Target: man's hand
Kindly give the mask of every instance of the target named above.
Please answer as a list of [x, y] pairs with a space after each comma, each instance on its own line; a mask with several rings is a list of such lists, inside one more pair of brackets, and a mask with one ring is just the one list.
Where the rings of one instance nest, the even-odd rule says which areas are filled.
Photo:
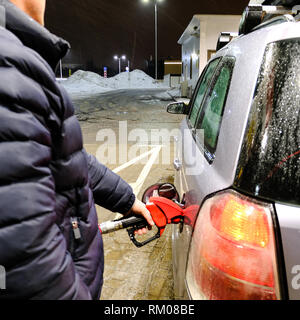
[[[143, 216], [151, 227], [155, 225], [154, 221], [153, 221], [150, 213], [147, 209], [145, 204], [139, 200], [137, 198], [128, 214], [131, 214]], [[141, 235], [146, 234], [148, 230], [146, 229], [148, 228], [144, 228], [137, 231], [136, 230], [136, 234]]]

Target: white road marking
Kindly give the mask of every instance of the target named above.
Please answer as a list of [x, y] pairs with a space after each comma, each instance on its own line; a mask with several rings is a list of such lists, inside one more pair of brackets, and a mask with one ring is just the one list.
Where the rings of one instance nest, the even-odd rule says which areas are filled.
[[[155, 148], [150, 151], [152, 154], [149, 160], [145, 166], [144, 167], [141, 173], [136, 182], [131, 184], [133, 191], [135, 195], [138, 195], [145, 181], [149, 174], [151, 169], [160, 153], [162, 148], [161, 144], [160, 146], [156, 146]], [[124, 216], [120, 214], [116, 214], [115, 220], [119, 219]], [[126, 164], [122, 166], [124, 170], [124, 168]], [[146, 154], [146, 153], [141, 155], [142, 156]], [[149, 151], [148, 153], [147, 151], [147, 155], [149, 154]], [[127, 165], [125, 168], [128, 167]], [[139, 160], [135, 161], [136, 162]]]
[[149, 174], [152, 167], [160, 153], [162, 146], [158, 146], [157, 148], [156, 146], [153, 152], [153, 153], [148, 162], [143, 169], [140, 175], [135, 184], [134, 188], [134, 192], [137, 196], [138, 195], [146, 179]]
[[153, 149], [149, 151], [145, 153], [144, 153], [137, 157], [124, 164], [119, 167], [118, 167], [113, 170], [111, 170], [115, 173], [117, 173], [127, 168], [128, 167], [129, 167], [135, 163], [145, 158], [149, 155], [153, 153], [156, 150], [154, 149]]

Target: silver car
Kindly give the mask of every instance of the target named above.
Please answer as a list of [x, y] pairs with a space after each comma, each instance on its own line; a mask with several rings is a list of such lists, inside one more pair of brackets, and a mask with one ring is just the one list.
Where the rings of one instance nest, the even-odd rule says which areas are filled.
[[174, 163], [176, 170], [175, 185], [186, 212], [184, 223], [173, 226], [173, 259], [176, 298], [232, 300], [253, 299], [257, 300], [300, 299], [300, 100], [300, 23], [288, 16], [283, 16], [258, 27], [253, 31], [235, 39], [219, 51], [209, 62], [199, 80], [188, 108], [182, 102], [169, 105], [168, 112], [188, 114], [181, 125], [181, 136], [178, 140], [178, 149]]

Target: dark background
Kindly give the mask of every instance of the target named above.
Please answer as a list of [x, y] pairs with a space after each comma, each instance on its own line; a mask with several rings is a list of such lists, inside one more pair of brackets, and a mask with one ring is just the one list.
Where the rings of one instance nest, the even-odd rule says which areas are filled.
[[[70, 42], [72, 49], [62, 63], [67, 64], [77, 64], [76, 68], [97, 72], [103, 74], [103, 67], [107, 65], [110, 76], [118, 71], [118, 64], [112, 56], [125, 54], [130, 61], [131, 69], [139, 69], [147, 71], [149, 60], [154, 59], [154, 3], [145, 4], [140, 0], [48, 0], [46, 14], [46, 28], [57, 35], [62, 37]], [[159, 4], [158, 15], [158, 53], [159, 59], [173, 58], [181, 60], [181, 49], [177, 42], [191, 20], [194, 14], [241, 14], [249, 0], [212, 0], [206, 1], [184, 0], [165, 0]], [[122, 68], [125, 68], [126, 61]]]

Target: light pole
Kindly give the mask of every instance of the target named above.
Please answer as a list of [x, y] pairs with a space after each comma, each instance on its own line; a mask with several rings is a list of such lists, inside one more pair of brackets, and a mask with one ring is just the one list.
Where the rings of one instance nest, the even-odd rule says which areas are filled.
[[124, 55], [120, 57], [116, 55], [115, 54], [114, 59], [119, 61], [119, 73], [121, 73], [121, 59], [124, 60], [126, 59], [126, 56]]
[[59, 62], [60, 71], [60, 75], [61, 79], [63, 78], [62, 71], [62, 63], [61, 58]]
[[[154, 2], [155, 16], [155, 78], [157, 81], [158, 77], [158, 3], [164, 1], [162, 0], [151, 0], [152, 1]], [[143, 1], [144, 3], [148, 3], [150, 0], [144, 0]]]

